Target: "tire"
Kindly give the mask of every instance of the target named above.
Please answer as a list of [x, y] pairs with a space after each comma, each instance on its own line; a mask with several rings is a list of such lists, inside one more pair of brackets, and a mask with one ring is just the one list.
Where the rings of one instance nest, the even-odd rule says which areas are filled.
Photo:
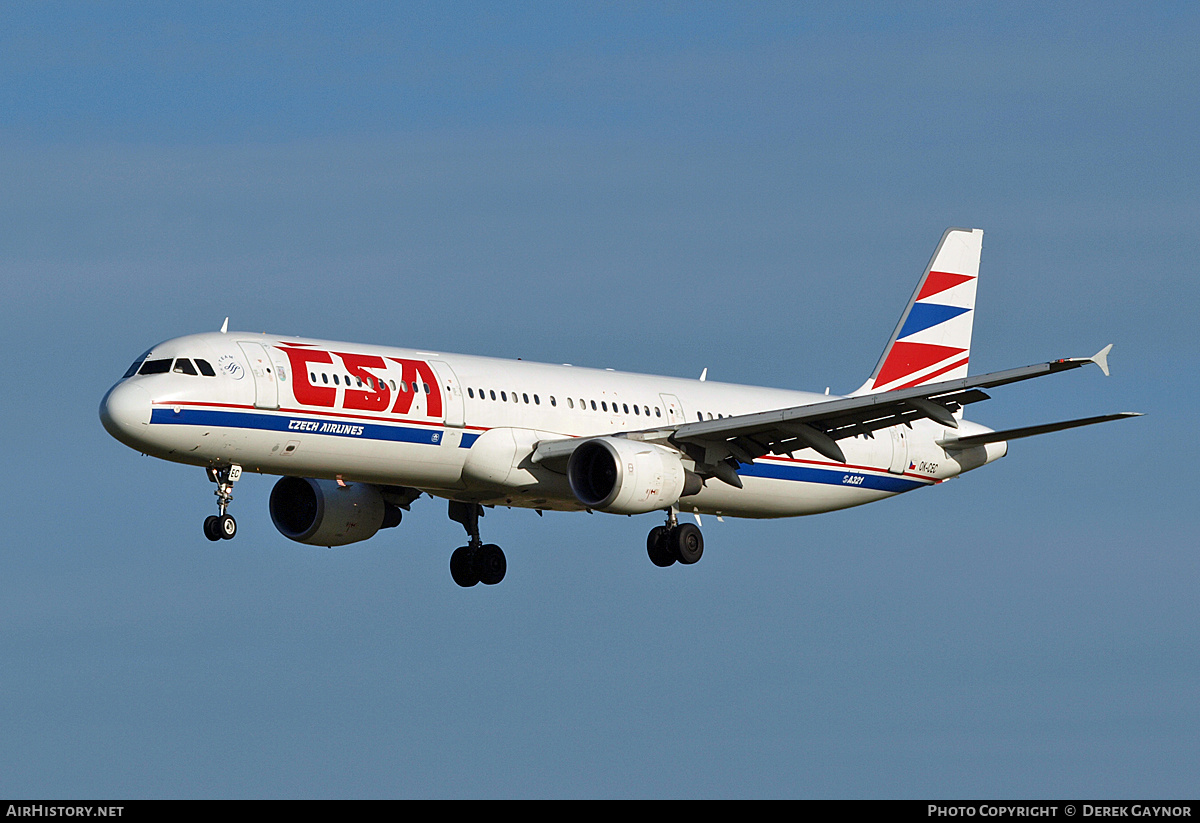
[[658, 526], [650, 530], [647, 540], [647, 553], [652, 563], [659, 567], [668, 567], [676, 562], [676, 558], [671, 550], [669, 542], [670, 533], [666, 526]]
[[700, 529], [692, 524], [686, 523], [678, 525], [671, 536], [671, 546], [679, 562], [690, 565], [695, 563], [701, 558], [703, 551], [703, 538]]
[[479, 577], [475, 567], [474, 558], [475, 551], [467, 546], [456, 549], [452, 554], [450, 560], [450, 573], [455, 583], [461, 587], [468, 588], [476, 585], [479, 581]]
[[220, 537], [224, 539], [231, 539], [236, 536], [237, 530], [236, 522], [232, 515], [225, 514], [217, 518], [216, 526], [216, 530]]
[[211, 515], [205, 518], [203, 528], [204, 534], [207, 539], [214, 542], [221, 539], [221, 535], [218, 529], [218, 516]]
[[501, 548], [494, 544], [484, 544], [476, 553], [474, 565], [479, 581], [486, 585], [495, 585], [502, 581], [506, 573], [506, 558]]

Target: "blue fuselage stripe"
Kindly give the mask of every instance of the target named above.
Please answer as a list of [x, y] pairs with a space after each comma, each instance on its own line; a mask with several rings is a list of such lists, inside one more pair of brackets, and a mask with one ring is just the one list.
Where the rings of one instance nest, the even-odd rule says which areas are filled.
[[738, 474], [744, 477], [758, 477], [830, 485], [835, 485], [897, 493], [905, 492], [928, 485], [928, 483], [900, 476], [888, 475], [877, 475], [859, 471], [835, 468], [830, 469], [794, 464], [784, 464], [769, 462], [757, 462], [748, 466], [741, 466], [738, 470]]
[[439, 429], [386, 425], [355, 421], [335, 420], [298, 416], [202, 409], [180, 408], [178, 412], [170, 408], [154, 408], [151, 415], [151, 424], [181, 425], [207, 427], [242, 428], [289, 433], [317, 434], [361, 439], [428, 444], [435, 445], [441, 442], [443, 432]]
[[[224, 428], [240, 428], [300, 434], [314, 434], [370, 440], [438, 445], [443, 437], [443, 430], [416, 427], [255, 412], [184, 408], [179, 409], [160, 407], [152, 410], [150, 424]], [[744, 477], [756, 477], [828, 485], [846, 486], [895, 493], [905, 492], [925, 486], [928, 482], [895, 475], [877, 475], [852, 469], [819, 467], [763, 461], [739, 467], [738, 474]], [[463, 431], [459, 448], [470, 448], [480, 435]]]

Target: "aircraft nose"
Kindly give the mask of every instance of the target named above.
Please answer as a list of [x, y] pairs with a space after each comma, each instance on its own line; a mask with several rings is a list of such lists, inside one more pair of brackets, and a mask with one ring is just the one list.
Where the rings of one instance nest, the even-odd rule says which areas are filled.
[[125, 381], [116, 385], [109, 391], [101, 402], [99, 412], [101, 421], [107, 431], [114, 437], [123, 442], [143, 436], [147, 429], [151, 415], [151, 396], [142, 386]]

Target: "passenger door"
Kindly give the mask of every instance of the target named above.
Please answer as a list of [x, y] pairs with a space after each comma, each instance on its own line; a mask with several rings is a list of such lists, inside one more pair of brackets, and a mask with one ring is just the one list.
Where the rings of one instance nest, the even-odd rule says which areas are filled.
[[256, 395], [255, 404], [256, 408], [271, 409], [279, 409], [278, 392], [278, 383], [273, 364], [264, 346], [257, 342], [239, 341], [238, 344], [247, 359], [255, 385]]
[[669, 394], [660, 394], [660, 398], [665, 406], [664, 411], [665, 419], [668, 425], [681, 425], [684, 421], [684, 415], [681, 403], [675, 395]]
[[908, 469], [908, 443], [905, 426], [895, 426], [890, 428], [892, 447], [892, 454], [888, 472], [896, 474], [902, 474]]
[[445, 391], [445, 400], [444, 407], [445, 423], [447, 427], [461, 428], [465, 425], [463, 392], [455, 373], [445, 361], [429, 361], [439, 378], [440, 388]]

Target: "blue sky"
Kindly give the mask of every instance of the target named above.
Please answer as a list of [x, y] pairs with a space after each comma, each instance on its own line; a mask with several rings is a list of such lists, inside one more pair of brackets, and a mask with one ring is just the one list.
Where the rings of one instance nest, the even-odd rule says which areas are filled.
[[[856, 4], [831, 12], [795, 4], [261, 4], [34, 4], [0, 11], [0, 326], [8, 471], [0, 587], [0, 795], [60, 797], [1194, 797], [1200, 755], [1195, 445], [1198, 232], [1199, 14], [1191, 4]], [[483, 534], [507, 550], [510, 574], [500, 587], [461, 591], [448, 578], [448, 554], [463, 538], [439, 501], [419, 500], [400, 528], [338, 551], [298, 546], [274, 532], [265, 507], [272, 479], [249, 476], [236, 486], [237, 540], [213, 546], [200, 534], [213, 494], [201, 471], [140, 457], [106, 436], [95, 413], [102, 394], [140, 351], [169, 336], [230, 327], [615, 368], [835, 392], [855, 389], [871, 369], [942, 230], [950, 224], [985, 228], [972, 368], [984, 372], [1114, 347], [1111, 379], [1091, 369], [999, 390], [972, 417], [997, 428], [1129, 409], [1148, 417], [1015, 443], [1004, 461], [943, 486], [860, 509], [798, 520], [705, 522], [706, 557], [694, 568], [658, 570], [644, 556], [645, 533], [658, 519], [488, 511]]]

